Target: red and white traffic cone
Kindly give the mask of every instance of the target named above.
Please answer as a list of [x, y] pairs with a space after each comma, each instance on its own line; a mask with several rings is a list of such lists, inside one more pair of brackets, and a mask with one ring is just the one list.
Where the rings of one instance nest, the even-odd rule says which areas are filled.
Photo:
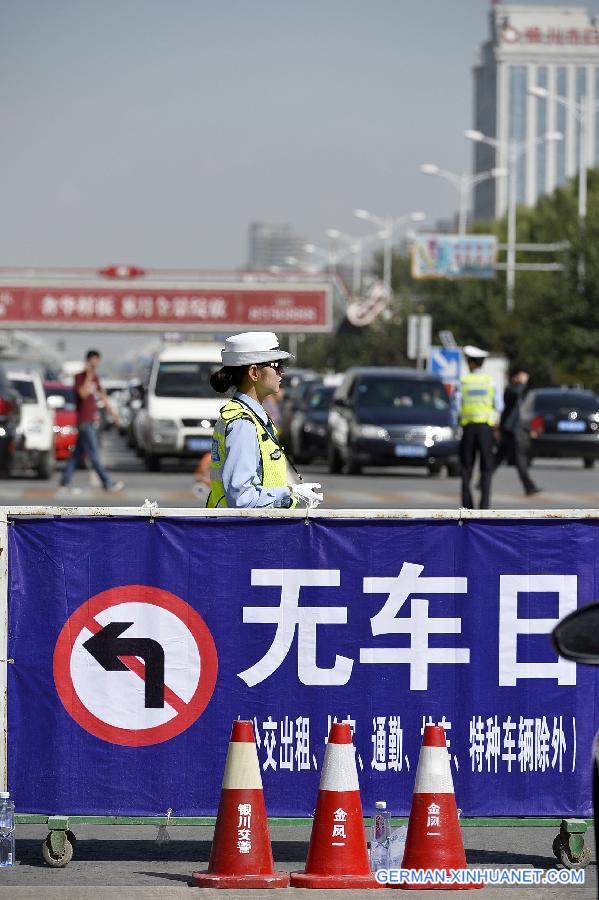
[[200, 887], [225, 888], [284, 888], [289, 886], [289, 873], [274, 870], [274, 866], [260, 771], [252, 723], [248, 721], [234, 721], [227, 756], [220, 801], [209, 863], [207, 872], [192, 872], [192, 885]]
[[305, 871], [291, 873], [291, 886], [301, 888], [375, 888], [380, 887], [370, 869], [364, 826], [354, 749], [349, 723], [333, 723], [329, 733]]
[[[444, 728], [440, 726], [426, 725], [416, 776], [403, 860], [401, 869], [436, 870], [467, 870], [467, 866], [457, 811], [449, 756], [447, 751]], [[399, 883], [398, 888], [415, 890], [430, 889], [453, 890], [484, 887], [481, 883], [468, 884], [459, 881], [443, 884], [430, 881], [422, 884]]]

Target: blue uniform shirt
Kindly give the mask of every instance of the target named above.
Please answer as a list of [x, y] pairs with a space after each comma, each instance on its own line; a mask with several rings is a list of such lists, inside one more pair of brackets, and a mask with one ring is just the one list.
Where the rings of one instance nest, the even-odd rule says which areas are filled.
[[[261, 484], [262, 478], [262, 464], [255, 424], [249, 420], [241, 418], [232, 421], [227, 427], [225, 439], [225, 459], [222, 469], [222, 483], [228, 507], [247, 508], [289, 508], [291, 500], [291, 492], [289, 487], [265, 487]], [[262, 405], [242, 392], [235, 392], [234, 398], [245, 403], [270, 431], [267, 414]]]

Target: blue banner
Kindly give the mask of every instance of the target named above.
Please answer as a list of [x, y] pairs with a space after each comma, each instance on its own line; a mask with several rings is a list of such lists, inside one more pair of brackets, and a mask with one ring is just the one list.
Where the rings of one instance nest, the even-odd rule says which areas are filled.
[[424, 724], [445, 724], [458, 805], [466, 816], [590, 815], [590, 758], [592, 737], [599, 723], [595, 671], [557, 658], [547, 636], [561, 616], [599, 597], [598, 524], [591, 520], [500, 520], [302, 519], [221, 517], [190, 519], [14, 519], [9, 528], [8, 755], [10, 791], [22, 813], [156, 815], [172, 808], [175, 815], [215, 814], [232, 719], [253, 719], [269, 815], [308, 816], [314, 809], [329, 726], [334, 719], [352, 723], [365, 811], [384, 798], [395, 815], [408, 814]]

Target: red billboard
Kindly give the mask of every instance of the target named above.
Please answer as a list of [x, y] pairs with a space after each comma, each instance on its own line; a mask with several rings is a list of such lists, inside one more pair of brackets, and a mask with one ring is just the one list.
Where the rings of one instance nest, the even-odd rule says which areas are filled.
[[0, 328], [105, 330], [192, 331], [222, 331], [236, 328], [281, 331], [323, 332], [332, 330], [332, 286], [323, 279], [316, 283], [295, 281], [290, 283], [264, 281], [255, 284], [206, 282], [173, 283], [153, 281], [142, 284], [89, 282], [51, 279], [12, 280], [0, 277]]

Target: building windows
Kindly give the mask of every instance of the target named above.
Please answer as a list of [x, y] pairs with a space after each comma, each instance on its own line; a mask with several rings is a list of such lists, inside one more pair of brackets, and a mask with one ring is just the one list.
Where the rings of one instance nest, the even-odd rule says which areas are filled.
[[[526, 140], [527, 128], [527, 66], [509, 66], [509, 116], [508, 131], [509, 139], [520, 143]], [[518, 159], [516, 171], [516, 193], [518, 203], [524, 203], [526, 195], [526, 154], [521, 154]]]
[[[561, 133], [563, 137], [560, 141], [556, 142], [556, 180], [558, 185], [563, 185], [566, 180], [566, 142], [567, 120], [567, 111], [565, 107], [556, 100], [556, 130]], [[556, 69], [556, 94], [561, 97], [567, 97], [567, 68], [559, 65]]]
[[[545, 195], [546, 189], [547, 153], [547, 145], [544, 140], [540, 140], [536, 148], [537, 161], [536, 196], [539, 197]], [[547, 113], [547, 108], [548, 102], [547, 98], [540, 98], [536, 99], [537, 121], [536, 136], [540, 139], [542, 139], [548, 130]], [[537, 70], [537, 86], [541, 88], [547, 89], [548, 85], [548, 66], [539, 66]]]

